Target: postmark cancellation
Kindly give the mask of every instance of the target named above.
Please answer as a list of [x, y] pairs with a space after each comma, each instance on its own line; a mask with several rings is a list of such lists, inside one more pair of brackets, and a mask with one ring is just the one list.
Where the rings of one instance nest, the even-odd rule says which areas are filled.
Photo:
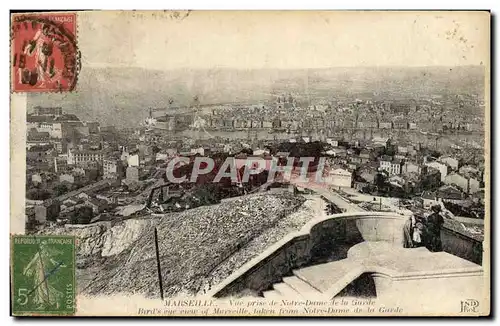
[[11, 21], [11, 91], [16, 92], [61, 92], [74, 90], [76, 84], [79, 67], [79, 53], [77, 47], [76, 36], [77, 26], [75, 13], [38, 13], [34, 14], [13, 14]]

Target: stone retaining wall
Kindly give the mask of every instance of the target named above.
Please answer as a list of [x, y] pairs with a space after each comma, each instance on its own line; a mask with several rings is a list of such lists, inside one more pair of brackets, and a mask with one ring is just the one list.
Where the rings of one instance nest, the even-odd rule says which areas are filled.
[[363, 212], [357, 213], [332, 215], [324, 218], [312, 220], [298, 232], [289, 235], [240, 268], [227, 279], [212, 290], [209, 295], [216, 297], [223, 297], [236, 295], [244, 290], [251, 290], [259, 293], [269, 288], [275, 283], [281, 281], [282, 277], [290, 275], [294, 269], [323, 262], [326, 259], [332, 260], [332, 255], [343, 260], [343, 253], [335, 253], [340, 244], [350, 246], [365, 241], [378, 241], [387, 242], [397, 246], [403, 247], [403, 227], [406, 217], [391, 213]]

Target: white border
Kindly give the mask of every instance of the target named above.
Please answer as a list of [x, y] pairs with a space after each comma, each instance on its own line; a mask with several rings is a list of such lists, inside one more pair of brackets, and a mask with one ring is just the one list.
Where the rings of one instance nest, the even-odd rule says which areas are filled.
[[[49, 8], [54, 10], [69, 9], [87, 9], [91, 8], [110, 9], [206, 9], [250, 9], [254, 10], [263, 9], [301, 9], [310, 10], [314, 9], [353, 10], [368, 9], [375, 10], [379, 9], [406, 10], [447, 9], [463, 10], [468, 9], [490, 9], [497, 14], [500, 10], [500, 1], [496, 0], [452, 1], [421, 0], [417, 1], [369, 1], [351, 0], [342, 2], [311, 0], [301, 2], [292, 0], [284, 1], [254, 0], [226, 1], [183, 0], [157, 1], [144, 0], [126, 3], [121, 1], [105, 2], [101, 0], [88, 0], [76, 4], [69, 1], [56, 1], [48, 0], [41, 2], [36, 2], [32, 0], [14, 2], [15, 9], [42, 9]], [[9, 274], [8, 270], [9, 244], [8, 231], [10, 187], [7, 181], [10, 177], [9, 158], [9, 130], [9, 71], [7, 64], [9, 58], [7, 48], [8, 40], [9, 18], [6, 6], [7, 2], [3, 0], [0, 18], [0, 42], [3, 46], [0, 56], [0, 68], [3, 78], [0, 79], [3, 109], [1, 113], [0, 124], [0, 148], [3, 155], [0, 178], [1, 182], [1, 193], [0, 198], [4, 221], [2, 226], [3, 234], [0, 238], [2, 259], [4, 266], [1, 270], [1, 278], [0, 285], [2, 289], [0, 298], [2, 307], [1, 320], [1, 325], [9, 325], [14, 323], [14, 319], [9, 317]], [[328, 321], [336, 324], [348, 322], [362, 324], [373, 320], [351, 320], [351, 321], [332, 319]], [[105, 320], [87, 320], [81, 322], [103, 325], [117, 321]], [[253, 323], [265, 324], [271, 322], [289, 323], [289, 320], [254, 320]], [[426, 319], [417, 321], [428, 325], [444, 321]], [[498, 231], [498, 220], [491, 232], [494, 238]], [[38, 323], [53, 323], [54, 319], [37, 320]], [[496, 139], [498, 127], [492, 130], [491, 139]], [[498, 94], [498, 78], [494, 88], [491, 93]], [[170, 324], [179, 322], [179, 320], [161, 320]], [[498, 153], [499, 142], [494, 142], [495, 153]], [[498, 113], [495, 119], [495, 125], [499, 126]], [[186, 323], [196, 322], [201, 320], [180, 321]], [[495, 33], [495, 45], [498, 41], [498, 33]], [[497, 177], [491, 184], [498, 184]], [[142, 323], [142, 319], [132, 321]], [[395, 318], [394, 322], [404, 321]], [[310, 320], [301, 320], [301, 324]], [[499, 77], [494, 70], [494, 77]], [[378, 322], [385, 322], [388, 320], [378, 320]], [[467, 322], [478, 322], [473, 320], [467, 320]], [[496, 17], [495, 26], [497, 25], [498, 17]], [[495, 196], [498, 202], [500, 196]], [[497, 56], [490, 60], [495, 61]], [[492, 157], [492, 163], [496, 162]], [[492, 219], [497, 217], [492, 215]]]

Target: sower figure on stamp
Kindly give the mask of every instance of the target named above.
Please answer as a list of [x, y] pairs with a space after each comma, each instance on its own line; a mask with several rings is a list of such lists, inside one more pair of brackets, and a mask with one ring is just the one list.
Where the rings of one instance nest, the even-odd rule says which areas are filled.
[[41, 83], [40, 87], [43, 87], [47, 81], [53, 82], [59, 79], [55, 78], [58, 72], [55, 68], [55, 61], [52, 56], [56, 39], [53, 34], [49, 25], [43, 24], [41, 29], [36, 33], [33, 39], [29, 41], [27, 45], [24, 49], [24, 55], [33, 56], [34, 54], [36, 61], [36, 70], [31, 74], [35, 74], [37, 78]]
[[430, 251], [434, 252], [443, 251], [442, 247], [441, 234], [440, 236], [442, 225], [444, 224], [444, 220], [441, 214], [440, 215], [441, 209], [441, 205], [436, 205], [432, 207], [433, 213], [427, 217], [427, 227], [426, 225], [427, 233], [426, 246]]
[[51, 285], [47, 278], [51, 277], [60, 268], [66, 267], [63, 263], [57, 262], [51, 257], [59, 252], [55, 249], [49, 248], [42, 243], [39, 249], [24, 269], [23, 274], [29, 277], [32, 277], [34, 286], [32, 290], [34, 303], [38, 305], [40, 309], [55, 306], [59, 308], [59, 300], [63, 293], [59, 291]]

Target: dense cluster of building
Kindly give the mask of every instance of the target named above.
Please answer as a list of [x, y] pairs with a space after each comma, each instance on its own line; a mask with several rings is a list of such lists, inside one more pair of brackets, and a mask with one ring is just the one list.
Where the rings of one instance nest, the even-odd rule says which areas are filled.
[[149, 124], [155, 124], [157, 128], [171, 131], [178, 130], [195, 126], [218, 130], [232, 130], [265, 129], [271, 131], [281, 131], [296, 132], [302, 130], [321, 130], [327, 133], [345, 129], [408, 130], [415, 130], [433, 132], [453, 131], [462, 132], [476, 132], [484, 130], [482, 116], [472, 116], [468, 113], [471, 109], [479, 113], [484, 103], [477, 97], [462, 96], [441, 102], [434, 99], [416, 100], [382, 101], [356, 99], [351, 101], [341, 100], [334, 100], [327, 103], [321, 102], [314, 105], [299, 105], [292, 95], [278, 97], [275, 103], [250, 105], [221, 105], [204, 107], [199, 115], [188, 114], [160, 116], [149, 120]]
[[[36, 221], [56, 220], [73, 213], [83, 206], [92, 208], [94, 219], [110, 214], [122, 206], [142, 200], [164, 175], [166, 166], [171, 159], [178, 156], [211, 156], [219, 154], [256, 156], [270, 158], [280, 156], [277, 151], [283, 143], [307, 145], [320, 142], [324, 148], [320, 155], [327, 158], [328, 172], [324, 179], [330, 188], [351, 189], [360, 193], [418, 200], [425, 209], [436, 203], [443, 202], [460, 215], [479, 217], [484, 216], [484, 185], [485, 181], [484, 154], [481, 146], [464, 151], [459, 148], [431, 148], [426, 144], [408, 141], [403, 138], [368, 135], [346, 137], [327, 130], [344, 129], [402, 129], [416, 132], [454, 130], [462, 132], [473, 132], [483, 130], [482, 117], [471, 118], [439, 109], [450, 103], [440, 103], [435, 99], [427, 101], [386, 102], [365, 100], [341, 101], [301, 107], [292, 95], [280, 97], [272, 105], [259, 105], [235, 107], [230, 105], [213, 107], [199, 115], [164, 115], [154, 118], [150, 115], [144, 127], [118, 130], [111, 126], [101, 126], [96, 122], [83, 122], [75, 114], [66, 114], [61, 107], [35, 107], [33, 112], [27, 116], [27, 211]], [[287, 139], [269, 139], [232, 137], [231, 132], [239, 129], [266, 129], [268, 133], [283, 131]], [[229, 133], [224, 136], [195, 137], [178, 132], [189, 128], [210, 130], [223, 129]], [[457, 105], [481, 106], [480, 100], [474, 97], [460, 98]], [[302, 135], [293, 130], [326, 129], [326, 133]]]

